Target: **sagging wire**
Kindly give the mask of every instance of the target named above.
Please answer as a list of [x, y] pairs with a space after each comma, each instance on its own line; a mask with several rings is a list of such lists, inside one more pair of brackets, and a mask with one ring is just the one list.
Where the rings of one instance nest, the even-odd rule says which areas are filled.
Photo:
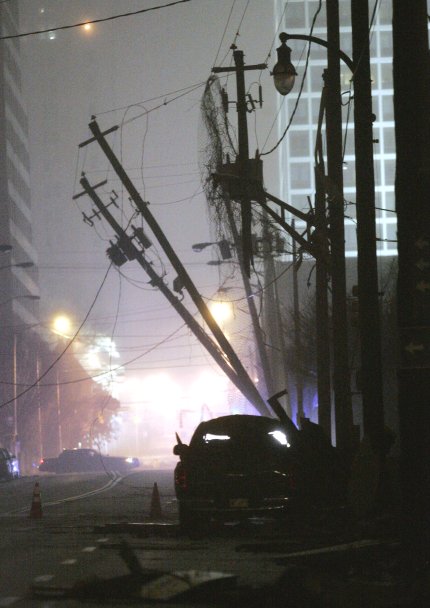
[[[260, 156], [265, 156], [270, 154], [276, 150], [279, 146], [285, 137], [289, 130], [292, 123], [299, 104], [304, 86], [305, 80], [307, 73], [309, 62], [311, 46], [311, 42], [309, 42], [308, 47], [306, 58], [305, 67], [298, 94], [297, 99], [288, 123], [281, 137], [278, 141], [269, 151], [260, 153]], [[310, 31], [309, 36], [312, 36], [313, 30], [315, 26], [316, 20], [320, 11], [322, 7], [322, 0], [319, 0], [319, 4], [317, 9], [313, 17]], [[267, 138], [263, 148], [263, 150], [267, 140]]]
[[[284, 8], [281, 15], [274, 37], [268, 52], [266, 58], [263, 63], [268, 64], [268, 62], [271, 56], [273, 48], [277, 38], [278, 34], [279, 31], [283, 22], [286, 10], [289, 3], [289, 0], [287, 0], [284, 4]], [[260, 84], [263, 71], [262, 69], [259, 74], [259, 78], [258, 81]]]
[[222, 44], [224, 40], [233, 11], [236, 1], [237, 0], [233, 0], [232, 4], [227, 20], [222, 36], [216, 55], [212, 65], [216, 65], [217, 60], [221, 49]]
[[176, 0], [166, 4], [139, 10], [116, 15], [104, 18], [95, 19], [77, 23], [75, 24], [60, 26], [53, 28], [51, 28], [4, 36], [0, 36], [0, 40], [6, 40], [26, 37], [34, 35], [75, 28], [84, 26], [88, 24], [93, 24], [111, 21], [130, 16], [141, 14], [166, 8], [183, 3], [189, 2], [192, 0]]
[[41, 375], [30, 385], [20, 393], [14, 397], [0, 404], [0, 409], [16, 401], [38, 385], [43, 378], [52, 370], [69, 349], [79, 335], [81, 330], [87, 321], [91, 313], [106, 282], [107, 278], [112, 266], [112, 263], [110, 263], [101, 283], [89, 308], [81, 323], [75, 333], [63, 349], [55, 359]]

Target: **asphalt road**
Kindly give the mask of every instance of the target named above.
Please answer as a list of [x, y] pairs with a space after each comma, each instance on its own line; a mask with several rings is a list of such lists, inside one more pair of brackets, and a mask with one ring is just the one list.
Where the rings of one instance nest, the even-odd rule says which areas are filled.
[[[282, 573], [284, 567], [275, 565], [271, 554], [259, 553], [257, 559], [246, 551], [238, 551], [238, 547], [247, 540], [258, 538], [267, 540], [268, 529], [224, 529], [207, 539], [193, 540], [180, 535], [177, 523], [177, 508], [173, 488], [171, 471], [138, 471], [126, 476], [97, 474], [51, 475], [24, 478], [0, 484], [0, 606], [46, 606], [49, 599], [49, 607], [82, 605], [81, 600], [67, 596], [76, 595], [78, 586], [93, 581], [82, 593], [85, 599], [96, 599], [95, 605], [106, 605], [107, 601], [122, 603], [132, 602], [133, 586], [127, 578], [130, 574], [130, 566], [121, 555], [121, 543], [126, 542], [128, 551], [137, 558], [139, 566], [155, 580], [164, 573], [176, 571], [199, 571], [222, 572], [231, 576], [211, 584], [221, 591], [234, 585], [263, 586], [272, 582]], [[42, 517], [38, 520], [29, 516], [36, 481], [41, 491]], [[127, 577], [119, 583], [120, 589], [114, 589], [98, 602], [97, 597], [122, 576]], [[159, 509], [154, 509], [153, 498], [155, 482], [160, 498]], [[166, 579], [161, 585], [167, 592], [172, 586], [172, 581]], [[104, 582], [95, 584], [95, 577]]]
[[[43, 475], [0, 483], [0, 606], [58, 608], [73, 608], [91, 602], [91, 606], [210, 606], [259, 608], [285, 606], [291, 608], [316, 607], [387, 608], [419, 605], [411, 602], [392, 567], [399, 555], [395, 538], [382, 539], [373, 533], [365, 537], [349, 522], [340, 525], [338, 512], [333, 519], [307, 521], [304, 525], [285, 520], [282, 525], [266, 521], [220, 527], [208, 537], [194, 541], [180, 534], [171, 471], [151, 471], [135, 471], [123, 477], [116, 474]], [[34, 488], [37, 481], [41, 491], [42, 518], [29, 518]], [[193, 587], [195, 596], [183, 594], [192, 576], [208, 578], [208, 573], [216, 573], [210, 583]], [[155, 482], [161, 501], [153, 503]]]

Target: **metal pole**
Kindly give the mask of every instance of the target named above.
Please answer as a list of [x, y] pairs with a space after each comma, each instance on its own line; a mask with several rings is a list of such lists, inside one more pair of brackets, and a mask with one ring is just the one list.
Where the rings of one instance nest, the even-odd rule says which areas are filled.
[[359, 314], [359, 324], [361, 351], [361, 376], [364, 432], [370, 439], [375, 453], [380, 453], [383, 438], [384, 422], [382, 376], [381, 335], [379, 312], [376, 233], [375, 218], [375, 190], [373, 157], [372, 108], [369, 39], [369, 23], [368, 0], [351, 0], [354, 74], [354, 118], [356, 181], [357, 255]]
[[327, 156], [328, 183], [329, 233], [331, 248], [332, 301], [333, 329], [333, 354], [334, 364], [333, 381], [335, 400], [336, 446], [346, 452], [351, 451], [352, 431], [352, 410], [350, 388], [350, 376], [348, 360], [348, 346], [347, 323], [345, 247], [342, 148], [342, 123], [340, 81], [339, 16], [338, 0], [331, 0], [326, 3], [327, 17], [328, 54], [326, 117]]

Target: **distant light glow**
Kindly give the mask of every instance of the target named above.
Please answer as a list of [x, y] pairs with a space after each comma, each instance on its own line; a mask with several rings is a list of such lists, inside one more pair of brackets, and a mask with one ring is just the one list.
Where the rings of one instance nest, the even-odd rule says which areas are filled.
[[209, 307], [213, 317], [218, 323], [222, 323], [231, 319], [233, 314], [232, 307], [231, 303], [222, 301], [217, 301], [211, 303]]
[[267, 433], [272, 436], [277, 441], [282, 445], [287, 445], [285, 446], [290, 447], [290, 445], [288, 442], [287, 437], [284, 432], [283, 432], [279, 430], [274, 431]]
[[71, 328], [71, 321], [67, 316], [63, 315], [59, 315], [54, 318], [52, 325], [53, 330], [56, 334], [66, 338], [70, 338]]
[[83, 29], [88, 32], [92, 30], [93, 28], [92, 24], [90, 23], [86, 23], [83, 25]]
[[56, 39], [56, 33], [52, 31], [48, 33], [48, 36], [49, 40], [53, 40]]

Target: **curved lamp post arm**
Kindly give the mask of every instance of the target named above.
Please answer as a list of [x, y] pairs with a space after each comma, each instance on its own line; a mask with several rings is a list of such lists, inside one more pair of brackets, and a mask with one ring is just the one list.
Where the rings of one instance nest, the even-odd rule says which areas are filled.
[[[285, 40], [301, 40], [314, 43], [324, 47], [328, 49], [331, 48], [327, 41], [318, 37], [301, 34], [289, 34], [285, 33]], [[353, 74], [355, 72], [355, 68], [352, 59], [341, 50], [338, 50], [339, 56], [342, 60], [348, 67]]]

